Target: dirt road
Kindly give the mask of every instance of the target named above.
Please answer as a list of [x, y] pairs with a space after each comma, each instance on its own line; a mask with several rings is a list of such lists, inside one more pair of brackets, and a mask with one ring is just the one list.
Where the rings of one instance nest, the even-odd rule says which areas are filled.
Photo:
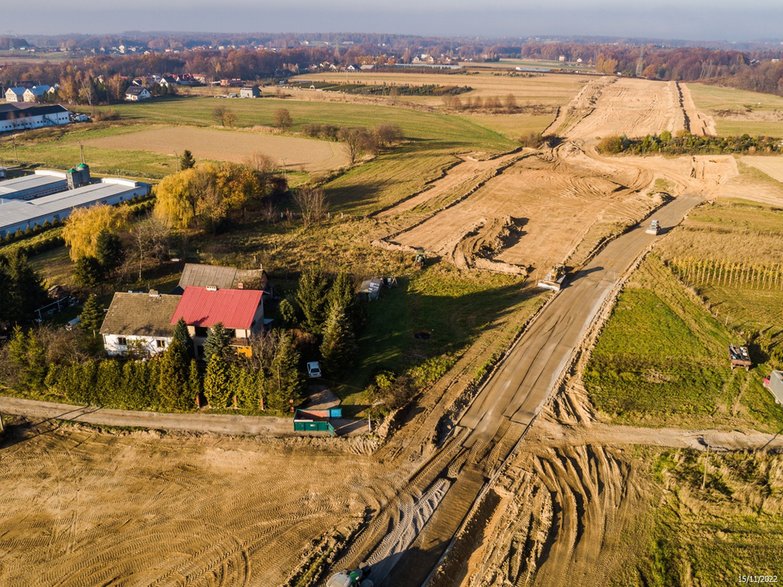
[[[454, 479], [427, 525], [401, 557], [391, 549], [388, 555], [395, 554], [395, 566], [383, 577], [378, 571], [372, 578], [382, 585], [418, 585], [423, 583], [444, 552], [487, 479], [493, 476], [541, 409], [601, 306], [633, 263], [658, 237], [645, 234], [643, 226], [639, 226], [609, 244], [571, 280], [570, 284], [543, 311], [519, 341], [473, 402], [459, 423], [459, 433], [446, 442], [443, 451], [454, 451], [453, 444], [457, 444], [456, 457], [446, 466], [442, 477]], [[683, 196], [661, 208], [655, 215], [667, 229], [680, 222], [690, 208], [699, 202], [699, 198]], [[374, 559], [382, 558], [389, 545], [382, 542], [373, 554]]]
[[[292, 421], [287, 418], [246, 416], [225, 414], [162, 413], [147, 411], [134, 411], [102, 408], [94, 406], [81, 406], [0, 396], [0, 413], [44, 420], [50, 419], [71, 421], [100, 426], [145, 428], [176, 431], [233, 435], [302, 436], [300, 432], [294, 433]], [[354, 426], [350, 426], [351, 422], [345, 421], [345, 434], [363, 432]]]

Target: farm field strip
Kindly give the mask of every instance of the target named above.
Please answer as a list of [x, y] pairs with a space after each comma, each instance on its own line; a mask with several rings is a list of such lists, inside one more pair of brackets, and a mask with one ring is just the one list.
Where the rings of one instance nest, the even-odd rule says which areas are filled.
[[348, 165], [349, 161], [344, 145], [336, 142], [248, 131], [212, 129], [182, 126], [161, 126], [118, 135], [87, 140], [84, 145], [97, 148], [115, 150], [146, 151], [175, 156], [187, 149], [191, 151], [196, 159], [225, 160], [241, 163], [246, 161], [256, 154], [262, 154], [269, 157], [282, 167], [300, 169], [312, 172], [322, 172], [329, 171]]

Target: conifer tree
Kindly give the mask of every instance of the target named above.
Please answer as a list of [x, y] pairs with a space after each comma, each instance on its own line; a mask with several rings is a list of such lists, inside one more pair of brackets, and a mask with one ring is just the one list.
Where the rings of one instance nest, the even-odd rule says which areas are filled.
[[6, 270], [8, 278], [7, 288], [10, 306], [10, 322], [25, 324], [31, 324], [35, 318], [35, 310], [44, 305], [48, 299], [47, 292], [43, 285], [43, 280], [28, 262], [27, 257], [17, 248], [8, 258]]
[[320, 270], [312, 269], [303, 272], [300, 277], [298, 287], [295, 298], [304, 317], [304, 328], [316, 334], [320, 335], [325, 317], [328, 287], [328, 280]]
[[103, 405], [114, 406], [120, 405], [122, 397], [125, 391], [125, 382], [123, 379], [123, 372], [120, 363], [114, 359], [105, 359], [98, 364], [97, 373], [97, 396], [99, 403]]
[[229, 358], [232, 350], [230, 346], [230, 338], [222, 323], [217, 323], [209, 330], [207, 338], [204, 345], [204, 358], [208, 365], [213, 354], [219, 354], [225, 359]]
[[208, 360], [203, 384], [204, 394], [210, 406], [214, 408], [224, 408], [228, 407], [231, 393], [231, 367], [224, 355], [218, 352], [213, 352]]
[[191, 405], [191, 396], [189, 386], [190, 358], [181, 338], [173, 338], [171, 343], [161, 357], [159, 367], [158, 392], [162, 405], [169, 409], [188, 409]]
[[104, 277], [113, 275], [117, 269], [121, 266], [125, 258], [125, 253], [120, 239], [118, 235], [106, 229], [102, 229], [99, 234], [96, 243], [96, 257], [101, 267], [102, 271]]
[[329, 313], [324, 328], [323, 341], [320, 348], [323, 357], [324, 369], [330, 375], [336, 375], [352, 362], [356, 349], [355, 339], [351, 324], [346, 315], [345, 309], [337, 303], [333, 303], [330, 307]]
[[193, 341], [188, 331], [188, 329], [184, 319], [180, 318], [176, 324], [173, 331], [173, 339], [178, 339], [187, 351], [189, 357], [194, 359], [194, 350]]
[[190, 150], [185, 149], [180, 159], [180, 170], [184, 170], [193, 168], [196, 162]]
[[27, 334], [26, 357], [25, 382], [28, 388], [32, 390], [38, 390], [42, 388], [46, 375], [47, 371], [46, 350], [43, 343], [38, 335], [30, 329]]
[[202, 392], [202, 380], [197, 361], [195, 359], [191, 359], [190, 364], [188, 382], [190, 398], [194, 405], [198, 405], [198, 399]]
[[96, 337], [103, 321], [103, 307], [99, 304], [97, 296], [92, 292], [88, 297], [82, 309], [80, 321], [80, 327], [84, 333], [91, 337]]
[[299, 354], [295, 347], [292, 335], [287, 332], [283, 332], [279, 335], [277, 348], [270, 367], [268, 404], [270, 408], [287, 413], [291, 406], [298, 404], [301, 399], [302, 383], [301, 375], [298, 370]]

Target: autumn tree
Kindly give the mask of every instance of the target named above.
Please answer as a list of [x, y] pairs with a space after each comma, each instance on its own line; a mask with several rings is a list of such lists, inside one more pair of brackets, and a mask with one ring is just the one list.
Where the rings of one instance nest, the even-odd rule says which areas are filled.
[[362, 156], [366, 154], [374, 154], [377, 150], [378, 145], [375, 136], [365, 128], [341, 128], [337, 134], [337, 138], [345, 144], [349, 159], [352, 165]]
[[150, 214], [136, 223], [129, 232], [133, 246], [132, 260], [138, 265], [138, 278], [141, 282], [144, 265], [149, 259], [159, 259], [163, 257], [167, 249], [168, 239], [170, 235], [170, 229], [156, 217]]
[[377, 141], [380, 146], [387, 147], [392, 145], [402, 140], [403, 136], [402, 130], [398, 125], [383, 124], [377, 126], [374, 131]]
[[69, 249], [70, 258], [74, 261], [85, 256], [98, 257], [98, 239], [102, 233], [117, 234], [127, 227], [130, 215], [130, 209], [126, 206], [111, 206], [103, 204], [93, 206], [74, 209], [66, 220], [62, 235], [65, 242]]
[[224, 127], [232, 127], [236, 125], [237, 121], [237, 115], [230, 109], [224, 106], [218, 106], [213, 109], [212, 115], [214, 121]]
[[275, 111], [274, 116], [274, 126], [280, 129], [285, 130], [291, 128], [293, 124], [293, 120], [288, 109], [282, 108]]
[[328, 210], [328, 205], [323, 188], [310, 186], [305, 186], [298, 189], [294, 192], [293, 198], [299, 209], [305, 226], [316, 224], [325, 218]]

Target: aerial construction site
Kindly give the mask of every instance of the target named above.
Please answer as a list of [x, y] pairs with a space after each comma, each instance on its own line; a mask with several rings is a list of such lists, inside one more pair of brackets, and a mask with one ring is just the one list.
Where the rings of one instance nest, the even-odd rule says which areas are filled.
[[[782, 409], [763, 388], [757, 357], [765, 336], [758, 305], [780, 308], [778, 245], [782, 243], [783, 184], [754, 168], [754, 158], [724, 154], [610, 154], [600, 147], [605, 137], [680, 134], [708, 137], [718, 134], [714, 112], [697, 107], [690, 84], [592, 75], [568, 78], [571, 85], [549, 105], [540, 143], [492, 151], [459, 147], [425, 184], [391, 195], [380, 178], [373, 185], [384, 201], [350, 219], [353, 224], [314, 236], [335, 251], [344, 247], [370, 268], [401, 258], [412, 272], [439, 271], [458, 280], [491, 280], [509, 291], [507, 307], [474, 326], [469, 343], [449, 351], [450, 363], [410, 403], [367, 425], [359, 408], [355, 431], [347, 435], [279, 434], [278, 419], [250, 416], [254, 432], [226, 420], [221, 433], [207, 427], [194, 414], [177, 414], [176, 425], [158, 425], [119, 410], [54, 414], [54, 407], [0, 397], [0, 413], [12, 415], [0, 454], [3, 469], [0, 580], [4, 585], [317, 585], [432, 586], [732, 584], [736, 573], [779, 574], [783, 539]], [[541, 93], [558, 76], [498, 78], [482, 71], [466, 81], [485, 93], [502, 82], [506, 91]], [[372, 98], [332, 97], [294, 88], [289, 103], [374, 107]], [[440, 107], [421, 101], [387, 107], [429, 115]], [[274, 234], [274, 261], [280, 262], [294, 243]], [[454, 309], [469, 316], [484, 301], [479, 293]], [[753, 240], [736, 259], [727, 235]], [[384, 166], [384, 155], [364, 165]], [[426, 330], [415, 325], [407, 340]], [[430, 327], [423, 338], [442, 334]]]

